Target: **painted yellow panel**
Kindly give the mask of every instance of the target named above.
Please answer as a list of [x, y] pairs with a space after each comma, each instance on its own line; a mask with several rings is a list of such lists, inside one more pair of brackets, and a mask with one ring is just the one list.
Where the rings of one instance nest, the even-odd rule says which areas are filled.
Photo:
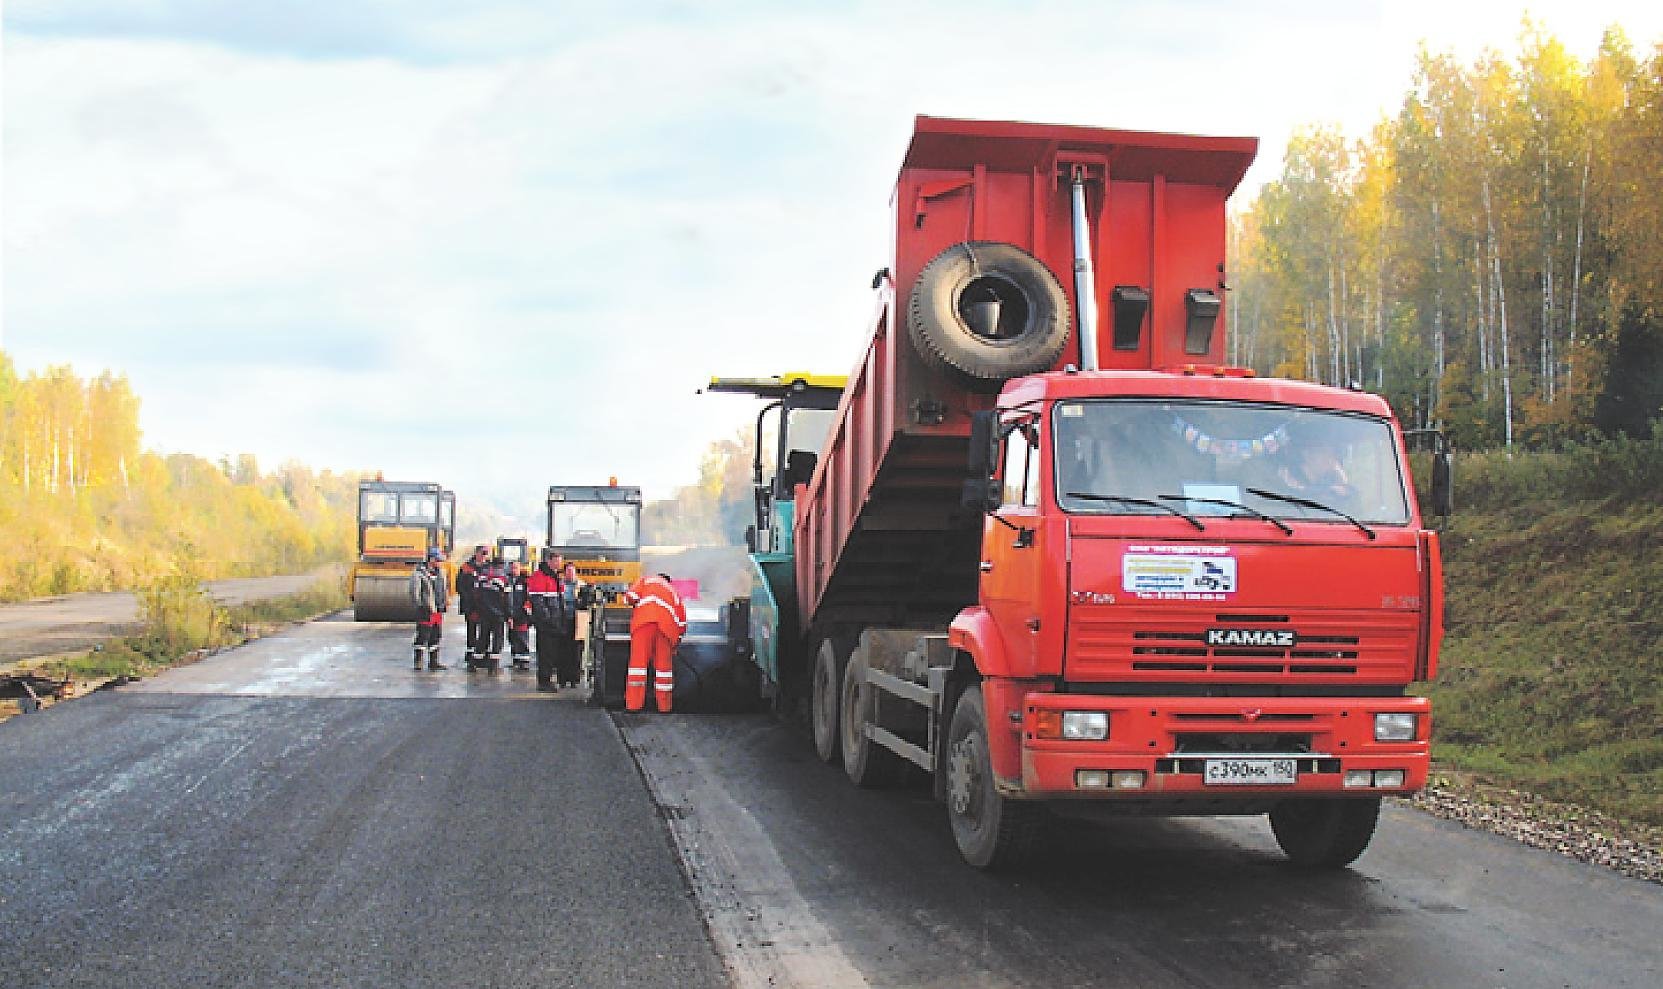
[[629, 585], [639, 578], [641, 571], [641, 563], [634, 561], [590, 561], [569, 559], [567, 562], [575, 566], [580, 579], [590, 584], [614, 584]]
[[420, 558], [426, 551], [428, 544], [428, 534], [426, 529], [397, 526], [378, 526], [366, 528], [364, 535], [364, 556], [388, 558]]

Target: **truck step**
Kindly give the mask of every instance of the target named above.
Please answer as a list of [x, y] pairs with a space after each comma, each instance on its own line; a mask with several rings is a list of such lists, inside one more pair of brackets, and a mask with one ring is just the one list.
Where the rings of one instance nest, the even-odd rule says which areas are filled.
[[927, 772], [933, 772], [934, 767], [931, 755], [927, 750], [907, 741], [880, 727], [869, 724], [865, 726], [866, 737], [873, 742], [906, 759]]

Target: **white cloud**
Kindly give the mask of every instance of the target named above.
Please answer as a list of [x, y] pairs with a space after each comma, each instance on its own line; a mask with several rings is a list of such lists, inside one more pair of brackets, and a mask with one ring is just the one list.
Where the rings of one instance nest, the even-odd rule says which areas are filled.
[[[151, 443], [212, 455], [232, 451], [443, 480], [462, 492], [533, 504], [547, 482], [618, 477], [660, 492], [691, 479], [706, 441], [750, 421], [747, 403], [692, 395], [706, 374], [851, 367], [865, 339], [870, 272], [886, 262], [889, 190], [915, 112], [1265, 136], [1257, 179], [1275, 174], [1285, 138], [1297, 124], [1335, 120], [1356, 134], [1394, 105], [1407, 85], [1416, 37], [1511, 45], [1520, 16], [1511, 5], [1275, 3], [852, 4], [839, 13], [807, 6], [655, 4], [633, 22], [580, 4], [322, 4], [279, 22], [230, 18], [214, 3], [11, 2], [5, 50], [5, 339], [24, 367], [71, 360], [86, 372], [113, 365], [135, 378]], [[1606, 24], [1621, 20], [1643, 41], [1663, 31], [1651, 9], [1597, 3], [1539, 5], [1545, 25], [1585, 56]], [[644, 429], [653, 418], [675, 424], [669, 441]]]

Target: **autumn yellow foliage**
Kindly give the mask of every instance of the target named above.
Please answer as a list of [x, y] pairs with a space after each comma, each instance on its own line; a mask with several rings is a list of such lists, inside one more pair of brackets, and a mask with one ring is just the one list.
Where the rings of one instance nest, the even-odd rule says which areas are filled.
[[1308, 126], [1289, 142], [1282, 170], [1234, 219], [1231, 244], [1231, 360], [1266, 372], [1364, 388], [1384, 394], [1409, 425], [1443, 427], [1460, 448], [1551, 447], [1601, 434], [1643, 437], [1663, 411], [1663, 236], [1663, 45], [1638, 52], [1618, 28], [1609, 31], [1592, 57], [1581, 60], [1537, 25], [1526, 20], [1515, 58], [1488, 52], [1466, 65], [1452, 55], [1422, 50], [1408, 70], [1403, 103], [1365, 136], [1349, 137], [1332, 127]]
[[247, 455], [216, 463], [188, 454], [163, 455], [140, 449], [139, 400], [124, 377], [109, 373], [83, 379], [67, 366], [19, 376], [8, 356], [0, 351], [0, 600], [16, 600], [67, 592], [140, 587], [177, 571], [185, 559], [205, 578], [303, 572], [321, 564], [348, 559], [354, 543], [356, 476], [317, 472], [295, 462], [266, 473]]

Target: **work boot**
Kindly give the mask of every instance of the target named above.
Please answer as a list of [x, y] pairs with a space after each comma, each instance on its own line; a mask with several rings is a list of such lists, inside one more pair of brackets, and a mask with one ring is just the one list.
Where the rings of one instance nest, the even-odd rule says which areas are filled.
[[449, 668], [439, 662], [439, 650], [435, 648], [431, 652], [429, 656], [427, 667], [428, 671], [441, 671]]
[[414, 650], [414, 670], [421, 670], [423, 666], [425, 648], [417, 646]]
[[539, 681], [536, 686], [536, 691], [541, 692], [558, 693], [559, 689], [556, 685], [548, 681]]

